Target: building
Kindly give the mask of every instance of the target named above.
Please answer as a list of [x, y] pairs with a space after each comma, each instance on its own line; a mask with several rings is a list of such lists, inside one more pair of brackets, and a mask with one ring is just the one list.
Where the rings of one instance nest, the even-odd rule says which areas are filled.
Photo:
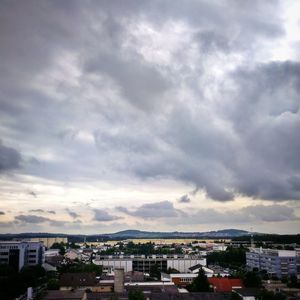
[[241, 279], [225, 278], [212, 277], [207, 279], [214, 292], [221, 293], [227, 293], [231, 292], [235, 289], [239, 289], [243, 288], [243, 285]]
[[150, 273], [151, 266], [157, 265], [162, 272], [166, 272], [170, 268], [175, 269], [183, 273], [188, 272], [190, 267], [199, 264], [206, 267], [206, 258], [196, 255], [191, 256], [189, 255], [131, 255], [107, 255], [109, 256], [96, 255], [94, 262], [95, 264], [100, 265], [106, 268], [109, 267], [113, 269], [118, 268], [124, 268], [125, 272], [136, 271], [146, 273]]
[[95, 273], [88, 273], [84, 272], [86, 273], [65, 273], [61, 274], [59, 281], [60, 290], [71, 290], [76, 288], [78, 289], [82, 289], [91, 288], [97, 284], [96, 275]]
[[299, 255], [299, 251], [284, 250], [270, 249], [254, 248], [250, 248], [250, 252], [246, 252], [246, 263], [247, 267], [251, 270], [255, 268], [259, 270], [264, 270], [271, 276], [275, 276], [279, 278], [292, 276], [293, 275], [297, 276], [297, 273], [299, 273], [299, 270], [297, 270], [297, 263], [299, 266], [299, 261], [300, 257]]
[[176, 273], [170, 274], [162, 273], [161, 276], [161, 280], [164, 282], [173, 282], [176, 286], [181, 287], [185, 287], [193, 282], [193, 280], [199, 275], [195, 273]]
[[70, 291], [52, 290], [48, 290], [43, 298], [43, 300], [56, 300], [60, 299], [65, 300], [82, 300], [86, 299], [85, 294], [86, 293], [82, 290]]
[[40, 265], [44, 263], [44, 254], [45, 250], [43, 245], [41, 242], [19, 241], [0, 241], [0, 264], [7, 264], [13, 267], [17, 270], [20, 271], [23, 266], [29, 266]]
[[37, 237], [35, 238], [31, 238], [30, 241], [37, 242], [43, 242], [44, 246], [48, 248], [53, 247], [51, 246], [55, 243], [64, 243], [64, 244], [68, 243], [68, 238], [66, 237]]

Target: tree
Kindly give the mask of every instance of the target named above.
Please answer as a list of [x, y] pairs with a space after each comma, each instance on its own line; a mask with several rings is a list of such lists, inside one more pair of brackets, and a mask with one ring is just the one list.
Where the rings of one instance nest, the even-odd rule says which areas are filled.
[[247, 272], [244, 276], [243, 282], [245, 286], [245, 287], [250, 288], [260, 288], [261, 286], [261, 279], [257, 273], [253, 271], [249, 271], [251, 272]]
[[63, 242], [59, 243], [55, 242], [57, 243], [55, 243], [49, 248], [52, 249], [59, 249], [59, 254], [64, 255], [65, 253], [65, 244]]
[[258, 298], [260, 300], [285, 300], [286, 298], [283, 294], [279, 293], [274, 294], [274, 292], [265, 290], [262, 290], [259, 295]]
[[232, 292], [231, 293], [229, 297], [229, 300], [242, 300], [242, 297], [237, 294], [238, 293]]
[[205, 274], [204, 270], [201, 268], [199, 271], [198, 276], [194, 279], [192, 283], [188, 288], [191, 292], [209, 292], [210, 290], [210, 286], [206, 275]]
[[128, 295], [128, 299], [131, 300], [144, 300], [144, 295], [142, 291], [138, 289], [134, 290], [130, 290]]
[[157, 278], [155, 279], [160, 279], [161, 277], [161, 272], [157, 264], [156, 264], [150, 267], [150, 277]]
[[47, 283], [47, 289], [50, 290], [58, 290], [59, 288], [59, 283], [57, 279], [55, 278], [50, 278]]

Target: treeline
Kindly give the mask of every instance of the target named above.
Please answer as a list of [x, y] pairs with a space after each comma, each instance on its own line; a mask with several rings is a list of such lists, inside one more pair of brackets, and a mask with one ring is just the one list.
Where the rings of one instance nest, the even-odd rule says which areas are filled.
[[120, 242], [114, 247], [112, 247], [104, 251], [104, 250], [99, 253], [102, 255], [113, 255], [113, 254], [121, 252], [125, 254], [141, 254], [145, 255], [156, 254], [182, 254], [182, 250], [181, 247], [174, 244], [172, 245], [168, 245], [156, 248], [154, 243], [150, 242], [144, 243], [135, 243], [131, 241], [126, 244]]
[[[294, 244], [292, 243], [300, 244], [300, 234], [290, 235], [283, 235], [269, 234], [266, 234], [262, 235], [254, 235], [253, 240], [254, 238], [254, 242], [271, 242], [279, 244]], [[248, 236], [244, 236], [232, 238], [233, 241], [246, 241], [250, 242], [250, 239], [249, 234]]]
[[246, 253], [248, 249], [243, 247], [237, 248], [228, 247], [226, 251], [212, 252], [207, 254], [207, 263], [208, 265], [212, 264], [216, 264], [226, 268], [228, 267], [232, 267], [232, 268], [244, 266], [246, 263]]
[[26, 292], [27, 287], [36, 287], [46, 282], [46, 273], [44, 269], [40, 266], [27, 266], [22, 268], [20, 272], [17, 272], [15, 269], [8, 265], [0, 265], [0, 300], [10, 300]]

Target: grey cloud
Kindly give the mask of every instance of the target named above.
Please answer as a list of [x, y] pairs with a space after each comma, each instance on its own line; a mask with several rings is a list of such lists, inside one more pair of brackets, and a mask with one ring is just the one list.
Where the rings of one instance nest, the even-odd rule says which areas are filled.
[[15, 223], [11, 221], [7, 221], [9, 222], [0, 222], [0, 227], [5, 228], [13, 228], [15, 225]]
[[[300, 145], [298, 136], [300, 128], [299, 113], [299, 102], [300, 72], [299, 63], [291, 62], [271, 63], [256, 66], [253, 70], [243, 69], [236, 70], [231, 75], [235, 88], [229, 93], [224, 85], [224, 96], [218, 100], [217, 107], [212, 107], [215, 111], [209, 111], [204, 114], [199, 110], [196, 115], [185, 107], [176, 108], [173, 112], [172, 117], [167, 124], [164, 139], [170, 146], [170, 151], [160, 151], [159, 155], [147, 158], [133, 166], [133, 170], [139, 177], [146, 178], [168, 176], [195, 184], [196, 189], [205, 191], [208, 197], [220, 201], [232, 200], [238, 195], [242, 195], [269, 200], [295, 200], [300, 198], [297, 180], [300, 170], [299, 161]], [[211, 120], [215, 117], [226, 126], [222, 127], [216, 122]]]
[[37, 209], [32, 209], [28, 211], [31, 212], [44, 213], [55, 214], [56, 214], [56, 212], [52, 210]]
[[66, 210], [71, 217], [75, 219], [80, 217], [80, 215], [73, 211], [67, 208]]
[[22, 159], [21, 154], [15, 149], [10, 147], [6, 147], [0, 140], [0, 173], [14, 169], [20, 168]]
[[170, 218], [179, 216], [180, 212], [180, 211], [175, 208], [171, 202], [167, 201], [162, 201], [160, 202], [144, 204], [134, 210], [128, 210], [127, 208], [121, 207], [116, 208], [120, 211], [136, 217], [144, 218], [148, 219], [163, 218]]
[[50, 219], [45, 217], [33, 215], [19, 215], [15, 217], [15, 220], [26, 223], [30, 223], [37, 224], [43, 223], [49, 221], [50, 221]]
[[112, 221], [115, 220], [120, 219], [120, 217], [114, 216], [108, 213], [106, 210], [102, 209], [95, 209], [93, 210], [94, 214], [94, 220], [100, 222]]
[[36, 198], [37, 198], [37, 194], [33, 191], [29, 191], [28, 194]]
[[40, 212], [41, 213], [46, 212], [42, 209], [31, 209], [30, 212]]
[[179, 203], [190, 203], [191, 201], [190, 197], [188, 195], [185, 195], [181, 196], [178, 200]]
[[146, 110], [150, 110], [152, 106], [159, 102], [160, 98], [162, 95], [170, 85], [167, 81], [155, 68], [139, 59], [135, 58], [128, 60], [119, 59], [121, 56], [119, 52], [115, 57], [110, 53], [108, 54], [101, 54], [87, 62], [86, 69], [87, 73], [102, 73], [107, 75], [116, 82], [116, 84], [120, 87], [120, 91], [128, 101], [139, 108]]
[[55, 226], [58, 227], [63, 226], [67, 223], [65, 221], [53, 220], [49, 218], [41, 216], [31, 215], [24, 215], [23, 214], [15, 216], [15, 222], [17, 223], [22, 222], [20, 223], [31, 224], [40, 224], [47, 223], [51, 226]]
[[[209, 1], [129, 1], [120, 4], [113, 1], [91, 1], [87, 4], [74, 1], [65, 3], [24, 1], [8, 1], [0, 3], [0, 75], [0, 101], [1, 135], [5, 144], [0, 144], [0, 173], [20, 168], [24, 158], [23, 175], [48, 179], [58, 182], [93, 182], [101, 180], [118, 184], [123, 181], [172, 179], [192, 185], [195, 191], [203, 191], [207, 197], [220, 201], [229, 201], [240, 196], [273, 200], [300, 200], [299, 87], [299, 61], [260, 63], [270, 52], [265, 53], [255, 62], [257, 53], [269, 43], [284, 35], [284, 24], [281, 18], [281, 4], [277, 1], [237, 1], [220, 3]], [[181, 214], [170, 202], [164, 201], [129, 209], [121, 208], [121, 212], [145, 218], [175, 217]], [[103, 210], [95, 210], [95, 219], [101, 222], [119, 219]], [[19, 220], [35, 222], [52, 222], [41, 217], [20, 215]], [[164, 28], [171, 33], [175, 27], [177, 41], [168, 35], [162, 36]], [[95, 146], [90, 142], [88, 134], [94, 136]], [[224, 66], [228, 61], [232, 65], [229, 72]], [[166, 63], [158, 63], [165, 55], [168, 59]], [[153, 31], [158, 33], [158, 37], [146, 35]], [[176, 31], [182, 27], [187, 28], [181, 33]], [[282, 213], [281, 218], [288, 216], [289, 212]], [[215, 73], [221, 73], [220, 79], [216, 78]], [[235, 218], [243, 218], [238, 213]], [[21, 155], [16, 149], [22, 149]]]
[[0, 210], [0, 215], [5, 215], [5, 212], [1, 211]]
[[191, 213], [187, 214], [187, 217], [177, 221], [182, 222], [188, 224], [212, 224], [216, 223], [223, 224], [241, 224], [246, 223], [255, 224], [261, 222], [273, 222], [296, 221], [300, 221], [300, 218], [297, 216], [292, 208], [281, 205], [255, 205], [242, 208], [239, 210], [231, 210], [221, 211], [214, 209], [200, 209], [195, 213]]

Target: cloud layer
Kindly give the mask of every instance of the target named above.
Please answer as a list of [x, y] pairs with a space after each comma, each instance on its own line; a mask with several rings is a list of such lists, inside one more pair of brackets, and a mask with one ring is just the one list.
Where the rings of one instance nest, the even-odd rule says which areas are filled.
[[[54, 198], [61, 216], [65, 214], [74, 221], [84, 220], [86, 209], [81, 205], [69, 205], [74, 202], [85, 203], [93, 199], [102, 199], [91, 202], [89, 216], [96, 222], [114, 222], [121, 218], [118, 214], [114, 215], [111, 208], [124, 215], [127, 226], [134, 226], [133, 219], [137, 217], [149, 220], [153, 218], [184, 220], [185, 212], [181, 206], [190, 207], [201, 215], [205, 215], [209, 224], [218, 219], [227, 224], [231, 219], [218, 211], [222, 205], [233, 202], [241, 211], [230, 208], [234, 219], [250, 223], [257, 220], [268, 222], [264, 206], [272, 209], [269, 217], [272, 221], [290, 221], [289, 231], [293, 231], [300, 212], [290, 204], [300, 200], [300, 99], [300, 71], [299, 42], [299, 18], [292, 12], [297, 11], [297, 1], [244, 1], [242, 6], [238, 1], [130, 1], [123, 3], [97, 1], [61, 3], [42, 1], [5, 1], [0, 4], [0, 121], [0, 168], [2, 211], [11, 203], [11, 212], [5, 214], [5, 221], [15, 220], [32, 224], [52, 223], [47, 217], [18, 213], [18, 204], [23, 203], [28, 211], [51, 214]], [[159, 193], [162, 184], [169, 190], [168, 197]], [[112, 188], [108, 194], [105, 189], [108, 185], [118, 187], [120, 191]], [[241, 199], [248, 199], [246, 205]]]

